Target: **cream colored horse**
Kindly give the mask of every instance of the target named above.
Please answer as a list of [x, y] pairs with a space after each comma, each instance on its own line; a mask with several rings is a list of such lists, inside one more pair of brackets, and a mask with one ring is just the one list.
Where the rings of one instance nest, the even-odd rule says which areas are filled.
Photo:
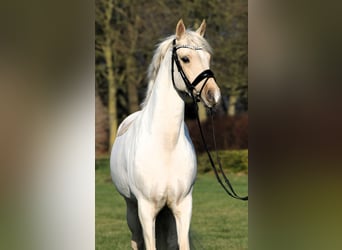
[[[196, 77], [209, 70], [211, 51], [210, 46], [203, 37], [206, 29], [205, 20], [197, 31], [187, 31], [181, 19], [176, 26], [176, 34], [169, 37], [159, 44], [149, 68], [149, 84], [146, 98], [140, 111], [134, 113], [127, 117], [119, 127], [117, 137], [113, 145], [110, 162], [112, 179], [118, 191], [125, 199], [127, 206], [127, 222], [132, 234], [131, 249], [178, 249], [185, 250], [190, 249], [189, 242], [189, 231], [192, 209], [192, 191], [197, 169], [196, 155], [184, 119], [184, 102], [181, 97], [182, 93], [197, 95], [209, 108], [217, 104], [220, 98], [220, 91], [213, 76], [204, 76], [198, 80], [196, 87], [190, 88], [186, 85], [173, 56], [175, 55], [187, 79], [192, 84]], [[162, 230], [156, 224], [169, 227], [169, 231]], [[165, 242], [159, 242], [158, 237], [162, 237], [163, 233], [168, 234], [164, 236]], [[171, 226], [173, 221], [176, 226]]]

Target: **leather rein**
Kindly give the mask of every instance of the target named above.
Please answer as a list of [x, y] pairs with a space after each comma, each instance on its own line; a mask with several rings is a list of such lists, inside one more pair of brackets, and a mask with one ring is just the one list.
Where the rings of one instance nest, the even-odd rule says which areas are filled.
[[[186, 95], [190, 95], [196, 110], [196, 118], [199, 128], [203, 144], [206, 151], [217, 180], [227, 194], [236, 199], [242, 200], [244, 201], [248, 200], [248, 196], [241, 197], [236, 193], [231, 184], [228, 178], [225, 174], [217, 151], [215, 134], [213, 120], [213, 115], [212, 108], [209, 108], [210, 112], [212, 129], [212, 133], [216, 155], [216, 159], [220, 168], [217, 168], [211, 155], [206, 142], [204, 136], [201, 124], [199, 119], [198, 112], [198, 103], [200, 100], [202, 91], [210, 77], [215, 79], [214, 74], [210, 69], [205, 70], [196, 77], [192, 83], [190, 82], [182, 68], [178, 58], [177, 51], [180, 48], [187, 48], [197, 50], [201, 50], [201, 47], [196, 47], [185, 45], [176, 46], [176, 39], [174, 39], [173, 43], [171, 68], [172, 82], [175, 89], [184, 101]], [[177, 89], [174, 79], [174, 62], [187, 88], [187, 92]], [[204, 79], [206, 79], [199, 92], [196, 90], [196, 86]]]

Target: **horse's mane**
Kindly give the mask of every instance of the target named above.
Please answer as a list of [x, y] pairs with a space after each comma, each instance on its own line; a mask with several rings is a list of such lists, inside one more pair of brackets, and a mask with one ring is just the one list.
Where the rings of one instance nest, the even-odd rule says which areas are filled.
[[[172, 41], [175, 39], [175, 35], [171, 35], [163, 40], [158, 44], [151, 62], [149, 66], [147, 76], [148, 82], [148, 86], [146, 96], [144, 100], [141, 105], [142, 109], [146, 105], [151, 95], [154, 84], [160, 67], [160, 65], [164, 58], [167, 52], [172, 45]], [[206, 40], [196, 32], [189, 30], [187, 30], [185, 34], [185, 38], [187, 42], [187, 46], [188, 45], [199, 47], [212, 54], [212, 49]]]

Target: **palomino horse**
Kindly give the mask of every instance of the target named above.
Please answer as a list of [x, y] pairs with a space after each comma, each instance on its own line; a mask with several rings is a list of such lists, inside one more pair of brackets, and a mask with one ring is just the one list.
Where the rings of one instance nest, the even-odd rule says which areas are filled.
[[[220, 98], [220, 91], [215, 81], [214, 75], [209, 69], [211, 50], [209, 45], [203, 37], [206, 29], [206, 24], [204, 20], [197, 31], [187, 31], [181, 19], [176, 26], [176, 34], [167, 38], [159, 44], [149, 68], [149, 84], [146, 98], [142, 105], [142, 110], [136, 112], [127, 117], [119, 127], [117, 137], [113, 145], [110, 162], [112, 179], [118, 191], [125, 199], [127, 206], [127, 222], [132, 234], [131, 249], [178, 249], [185, 250], [190, 249], [189, 242], [189, 231], [192, 209], [192, 191], [197, 169], [196, 155], [184, 119], [184, 109], [185, 105], [182, 96], [186, 93], [202, 101], [208, 108], [216, 105]], [[160, 243], [162, 236], [165, 241]]]

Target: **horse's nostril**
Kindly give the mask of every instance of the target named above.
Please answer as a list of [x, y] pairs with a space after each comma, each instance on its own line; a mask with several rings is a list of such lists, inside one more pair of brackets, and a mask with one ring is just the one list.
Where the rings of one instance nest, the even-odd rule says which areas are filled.
[[208, 102], [209, 102], [214, 105], [216, 104], [215, 98], [214, 91], [213, 91], [209, 89], [207, 93], [207, 98]]
[[219, 103], [220, 99], [220, 90], [216, 88], [208, 88], [206, 92], [206, 97], [205, 95], [206, 102], [205, 100], [206, 104], [210, 107], [214, 107], [215, 106]]

